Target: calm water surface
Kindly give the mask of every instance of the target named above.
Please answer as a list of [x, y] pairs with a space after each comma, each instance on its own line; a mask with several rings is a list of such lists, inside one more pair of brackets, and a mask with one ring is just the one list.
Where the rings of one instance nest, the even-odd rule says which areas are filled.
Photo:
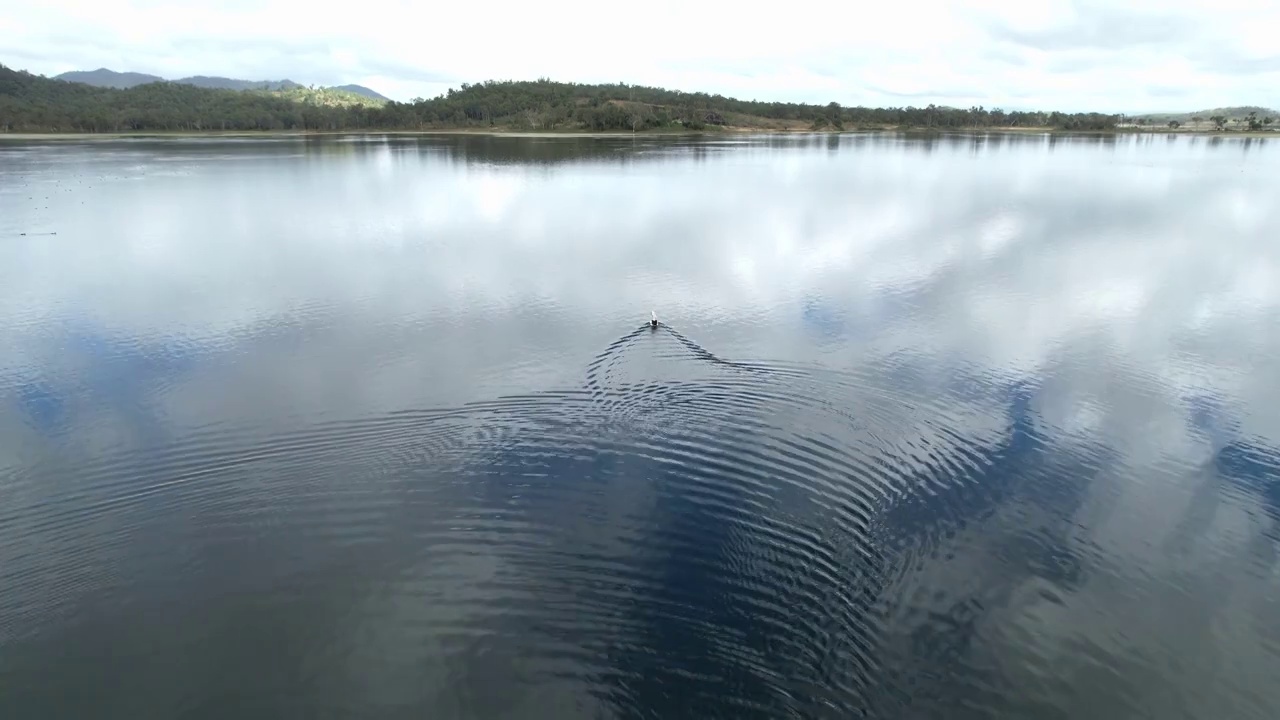
[[1280, 143], [1197, 138], [909, 137], [884, 135], [720, 140], [353, 137], [234, 140], [0, 141], [0, 716], [7, 718], [342, 717], [527, 718], [1276, 718], [1280, 701]]

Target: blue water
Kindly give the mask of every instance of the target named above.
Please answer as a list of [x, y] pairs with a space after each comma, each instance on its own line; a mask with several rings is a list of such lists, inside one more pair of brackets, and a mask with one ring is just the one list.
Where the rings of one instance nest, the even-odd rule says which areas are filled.
[[1280, 244], [1280, 144], [1251, 138], [884, 135], [711, 138], [707, 140], [400, 136], [0, 141], [0, 717], [848, 718], [1276, 717], [1280, 666]]

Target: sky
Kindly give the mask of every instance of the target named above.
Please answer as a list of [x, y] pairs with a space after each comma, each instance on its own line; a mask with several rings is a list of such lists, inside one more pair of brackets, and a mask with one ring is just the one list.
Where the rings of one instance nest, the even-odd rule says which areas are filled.
[[285, 78], [316, 85], [359, 83], [400, 101], [434, 96], [467, 81], [546, 78], [580, 82], [625, 82], [753, 99], [882, 106], [935, 104], [1072, 111], [1133, 112], [1186, 111], [1243, 104], [1280, 107], [1280, 45], [1274, 44], [1274, 28], [1280, 27], [1280, 4], [1270, 0], [1050, 0], [913, 0], [909, 2], [850, 3], [845, 0], [815, 0], [799, 5], [652, 0], [636, 6], [567, 0], [553, 5], [499, 0], [483, 3], [424, 4], [410, 0], [368, 0], [336, 10], [294, 0], [229, 0], [197, 6], [149, 0], [90, 3], [73, 0], [43, 0], [38, 3], [11, 3], [0, 16], [0, 64], [45, 75], [104, 67], [176, 78], [198, 74], [257, 80]]

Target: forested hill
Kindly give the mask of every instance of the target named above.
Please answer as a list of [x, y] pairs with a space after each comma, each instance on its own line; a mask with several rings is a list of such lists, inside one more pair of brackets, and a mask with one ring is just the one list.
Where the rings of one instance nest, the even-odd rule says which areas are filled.
[[586, 131], [737, 128], [772, 129], [834, 129], [872, 127], [928, 128], [1047, 127], [1075, 130], [1106, 130], [1116, 127], [1117, 115], [1010, 112], [980, 108], [960, 109], [941, 107], [870, 108], [735, 100], [721, 96], [624, 85], [586, 85], [548, 81], [507, 81], [465, 85], [436, 98], [408, 103], [389, 102], [379, 107], [298, 93], [209, 89], [174, 83], [149, 83], [125, 89], [100, 88], [42, 77], [0, 66], [0, 132], [115, 132], [138, 131], [426, 129], [460, 128], [530, 130], [582, 130]]
[[83, 83], [91, 86], [123, 89], [154, 82], [169, 82], [192, 85], [203, 88], [241, 90], [261, 90], [278, 92], [299, 91], [306, 89], [317, 91], [321, 90], [359, 96], [374, 101], [363, 103], [378, 105], [387, 102], [388, 98], [364, 86], [352, 84], [323, 88], [311, 88], [287, 79], [258, 81], [234, 79], [225, 77], [197, 75], [170, 80], [154, 75], [132, 72], [118, 72], [103, 68], [91, 71], [71, 71], [57, 75], [52, 79]]
[[71, 71], [56, 75], [55, 79], [101, 87], [127, 88], [154, 82], [162, 82], [166, 79], [157, 76], [143, 73], [131, 72], [116, 72], [103, 68], [90, 71]]
[[204, 88], [185, 83], [151, 82], [122, 89], [95, 86], [42, 77], [0, 66], [0, 132], [91, 132], [255, 130], [284, 129], [332, 129], [374, 127], [367, 111], [385, 103], [335, 88], [310, 88], [299, 85], [277, 90], [235, 90]]

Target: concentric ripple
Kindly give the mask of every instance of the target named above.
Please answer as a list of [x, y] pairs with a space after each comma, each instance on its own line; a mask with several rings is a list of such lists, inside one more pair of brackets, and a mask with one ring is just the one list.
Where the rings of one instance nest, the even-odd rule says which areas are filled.
[[[860, 377], [809, 367], [724, 360], [668, 326], [645, 326], [619, 338], [590, 362], [581, 389], [512, 396], [450, 408], [417, 410], [313, 426], [261, 440], [247, 430], [208, 428], [147, 454], [109, 454], [82, 460], [67, 483], [37, 506], [12, 504], [0, 513], [0, 538], [38, 538], [58, 562], [10, 545], [0, 580], [31, 588], [0, 629], [0, 640], [17, 641], [57, 617], [70, 618], [86, 596], [145, 580], [116, 575], [120, 557], [144, 558], [172, 574], [151, 596], [182, 595], [214, 577], [238, 587], [253, 580], [212, 571], [201, 528], [218, 537], [306, 539], [289, 566], [342, 562], [373, 595], [432, 608], [408, 618], [385, 606], [364, 622], [393, 621], [461, 677], [447, 691], [460, 703], [482, 702], [488, 667], [468, 655], [485, 637], [503, 637], [498, 652], [553, 672], [622, 716], [646, 716], [657, 698], [668, 698], [693, 716], [856, 716], [893, 697], [894, 677], [880, 666], [882, 591], [928, 543], [926, 530], [905, 546], [893, 538], [885, 516], [923, 493], [935, 498], [969, 482], [989, 459], [941, 421], [948, 414], [870, 390]], [[157, 515], [188, 524], [189, 545], [144, 548]], [[325, 652], [363, 657], [369, 650], [356, 641], [334, 637]], [[117, 528], [108, 544], [84, 549], [83, 540], [104, 524]], [[283, 604], [296, 597], [288, 584], [258, 588]], [[56, 465], [32, 469], [44, 476], [72, 470]], [[63, 609], [50, 613], [51, 595]]]

